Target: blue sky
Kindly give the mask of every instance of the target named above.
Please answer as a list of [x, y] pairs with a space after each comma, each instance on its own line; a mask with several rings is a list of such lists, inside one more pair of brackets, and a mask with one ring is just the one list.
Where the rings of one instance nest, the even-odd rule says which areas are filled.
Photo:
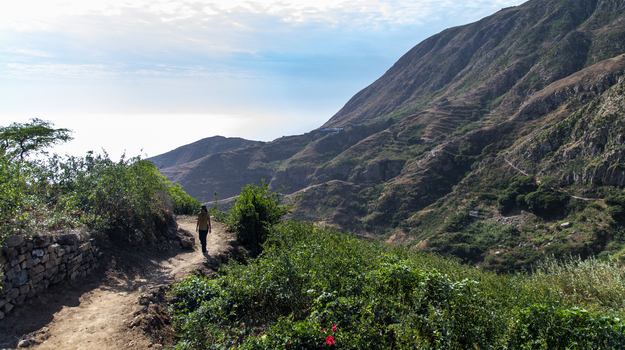
[[168, 0], [20, 0], [0, 3], [0, 125], [26, 121], [34, 117], [52, 121], [56, 126], [73, 129], [75, 140], [54, 151], [83, 156], [87, 151], [104, 149], [115, 158], [125, 152], [129, 155], [153, 156], [205, 137], [220, 135], [267, 141], [286, 135], [300, 134], [321, 126], [356, 93], [377, 79], [411, 48], [428, 37], [448, 28], [476, 21], [503, 8], [521, 4], [519, 0], [358, 0], [354, 1], [298, 0], [269, 1], [223, 0], [172, 1]]

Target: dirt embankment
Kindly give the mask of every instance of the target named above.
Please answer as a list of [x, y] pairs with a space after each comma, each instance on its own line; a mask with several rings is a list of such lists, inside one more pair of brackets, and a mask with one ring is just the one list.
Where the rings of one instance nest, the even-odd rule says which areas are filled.
[[225, 230], [224, 225], [213, 221], [213, 229], [208, 238], [208, 255], [201, 254], [199, 238], [195, 230], [195, 217], [184, 216], [178, 218], [179, 227], [193, 233], [196, 243], [196, 250], [138, 251], [115, 250], [107, 252], [105, 271], [78, 281], [74, 284], [61, 284], [53, 286], [43, 295], [26, 302], [24, 306], [17, 308], [7, 317], [0, 321], [0, 348], [61, 349], [111, 350], [124, 349], [157, 349], [171, 346], [175, 338], [166, 313], [159, 304], [165, 297], [165, 287], [197, 270], [208, 273], [221, 261], [235, 254], [235, 236]]

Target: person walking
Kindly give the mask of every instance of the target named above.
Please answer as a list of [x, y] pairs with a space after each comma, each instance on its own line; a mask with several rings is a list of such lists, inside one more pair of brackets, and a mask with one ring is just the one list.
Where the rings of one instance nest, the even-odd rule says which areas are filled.
[[197, 220], [196, 231], [199, 232], [199, 236], [202, 248], [202, 252], [205, 253], [207, 252], [206, 244], [207, 246], [207, 235], [211, 230], [211, 224], [210, 215], [208, 214], [206, 206], [202, 206], [199, 214]]

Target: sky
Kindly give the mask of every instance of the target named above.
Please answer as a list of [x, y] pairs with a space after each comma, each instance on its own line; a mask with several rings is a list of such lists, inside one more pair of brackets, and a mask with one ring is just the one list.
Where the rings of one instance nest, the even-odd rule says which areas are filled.
[[267, 141], [284, 136], [301, 134], [319, 127], [332, 117], [352, 96], [384, 74], [402, 55], [423, 40], [448, 28], [474, 22], [504, 8], [524, 3], [518, 0], [354, 0], [350, 1], [308, 0], [194, 0], [182, 1], [160, 0], [2, 0], [0, 4], [0, 127], [37, 118], [52, 122], [55, 127], [73, 129], [73, 140], [51, 151], [83, 157], [87, 151], [106, 152], [114, 159], [123, 155], [148, 157], [158, 155], [203, 138], [217, 135]]

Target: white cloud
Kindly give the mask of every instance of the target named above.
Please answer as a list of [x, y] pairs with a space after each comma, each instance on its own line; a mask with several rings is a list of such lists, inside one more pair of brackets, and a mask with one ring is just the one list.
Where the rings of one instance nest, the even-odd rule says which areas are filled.
[[0, 65], [0, 72], [4, 79], [17, 77], [37, 80], [53, 78], [99, 78], [116, 76], [117, 74], [111, 71], [108, 66], [100, 64], [79, 64], [75, 65], [69, 64], [35, 64], [13, 63], [8, 63], [4, 65]]
[[312, 22], [332, 24], [339, 24], [344, 17], [359, 18], [363, 24], [371, 20], [399, 24], [408, 24], [426, 20], [431, 13], [471, 8], [471, 9], [492, 8], [494, 3], [503, 6], [520, 3], [513, 0], [477, 0], [473, 1], [431, 0], [408, 1], [366, 0], [334, 1], [328, 0], [203, 0], [188, 1], [168, 0], [111, 0], [105, 1], [93, 0], [22, 0], [0, 5], [0, 20], [6, 24], [35, 23], [56, 18], [66, 19], [72, 16], [94, 15], [119, 16], [129, 9], [152, 14], [165, 21], [193, 18], [199, 15], [206, 16], [206, 20], [211, 20], [210, 16], [247, 13], [248, 14], [268, 14], [280, 18], [284, 21], [297, 23]]

